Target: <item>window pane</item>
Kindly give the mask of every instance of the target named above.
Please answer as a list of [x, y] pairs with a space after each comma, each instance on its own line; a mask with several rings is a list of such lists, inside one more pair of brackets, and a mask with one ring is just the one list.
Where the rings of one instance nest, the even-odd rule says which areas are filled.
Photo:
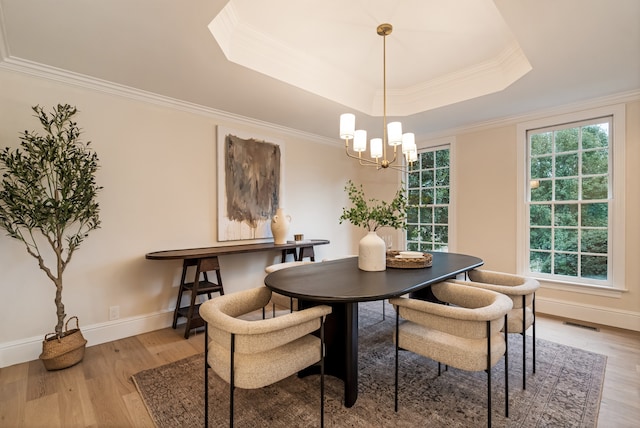
[[608, 227], [608, 203], [592, 203], [590, 204], [582, 204], [581, 209], [581, 225], [587, 227]]
[[530, 205], [530, 224], [533, 226], [551, 226], [551, 205]]
[[556, 157], [555, 166], [556, 170], [555, 171], [557, 177], [578, 176], [578, 153], [571, 153], [573, 154], [559, 155]]
[[444, 206], [442, 207], [435, 207], [434, 210], [434, 223], [444, 224], [448, 224], [448, 207]]
[[408, 174], [408, 188], [418, 188], [420, 185], [420, 171], [415, 171], [417, 172], [412, 172]]
[[590, 125], [582, 127], [582, 148], [585, 149], [605, 147], [609, 147], [609, 131], [608, 122], [595, 125]]
[[573, 178], [571, 179], [560, 179], [556, 180], [555, 199], [556, 200], [564, 201], [569, 200], [578, 200], [578, 178]]
[[605, 229], [583, 229], [581, 239], [581, 251], [591, 253], [596, 253], [607, 254], [608, 250], [608, 231]]
[[607, 257], [603, 256], [593, 256], [585, 255], [581, 257], [581, 273], [583, 277], [594, 279], [602, 280], [606, 280], [608, 276], [607, 267]]
[[590, 177], [582, 179], [583, 193], [583, 199], [587, 200], [600, 199], [608, 199], [608, 182], [606, 176], [599, 176], [597, 177]]
[[420, 239], [421, 241], [432, 242], [433, 240], [433, 233], [432, 226], [422, 226], [420, 230]]
[[444, 150], [440, 150], [436, 151], [435, 155], [436, 167], [449, 167], [449, 158], [450, 154], [448, 149]]
[[546, 133], [533, 134], [531, 137], [531, 149], [530, 151], [531, 155], [538, 155], [551, 153], [552, 143], [552, 132], [544, 132]]
[[569, 129], [560, 130], [555, 132], [555, 151], [558, 152], [574, 151], [578, 149], [578, 128], [573, 128]]
[[578, 226], [578, 204], [556, 204], [554, 212], [554, 225], [559, 226]]
[[422, 173], [422, 177], [421, 186], [424, 187], [430, 187], [434, 186], [434, 171], [435, 170], [432, 169], [428, 170], [423, 170]]
[[410, 240], [418, 240], [419, 238], [419, 227], [415, 225], [407, 225], [406, 234], [407, 232], [407, 239]]
[[530, 173], [532, 179], [541, 178], [548, 178], [552, 176], [552, 157], [539, 157], [531, 159], [531, 169]]
[[448, 243], [448, 227], [439, 225], [438, 226], [434, 226], [434, 238], [433, 240], [435, 243], [446, 244]]
[[577, 254], [556, 253], [554, 259], [554, 273], [558, 275], [577, 276], [578, 271], [577, 268], [578, 262], [578, 258]]
[[443, 188], [437, 188], [436, 191], [436, 203], [439, 204], [449, 204], [449, 189], [450, 188], [447, 187]]
[[554, 250], [559, 251], [578, 251], [578, 229], [559, 229], [561, 228], [555, 230], [554, 243]]
[[546, 252], [530, 251], [530, 270], [533, 272], [546, 273], [551, 274], [551, 253]]
[[434, 168], [434, 153], [432, 152], [424, 152], [426, 153], [421, 153], [421, 159], [420, 168], [423, 169]]
[[584, 152], [582, 155], [582, 174], [603, 174], [607, 173], [608, 169], [608, 150], [596, 150], [594, 151]]
[[551, 228], [532, 228], [530, 231], [530, 249], [551, 250]]
[[416, 189], [410, 189], [408, 193], [408, 204], [411, 205], [419, 205], [420, 201], [420, 190]]
[[553, 182], [545, 180], [540, 182], [538, 188], [531, 189], [531, 201], [552, 201], [552, 190]]
[[435, 182], [437, 186], [448, 186], [449, 184], [449, 168], [440, 168], [435, 170], [435, 178], [436, 176]]
[[419, 211], [417, 207], [408, 207], [407, 210], [407, 222], [410, 223], [418, 223], [419, 219], [418, 217], [418, 213]]
[[429, 205], [434, 203], [433, 188], [428, 188], [430, 189], [423, 189], [421, 192], [421, 199], [420, 203], [423, 205]]
[[433, 221], [433, 209], [430, 207], [420, 207], [420, 222], [423, 223], [432, 223]]

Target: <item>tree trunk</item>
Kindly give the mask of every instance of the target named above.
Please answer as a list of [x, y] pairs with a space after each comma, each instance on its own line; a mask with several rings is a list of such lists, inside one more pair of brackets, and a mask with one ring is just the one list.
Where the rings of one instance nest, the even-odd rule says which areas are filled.
[[64, 320], [66, 316], [64, 308], [64, 304], [62, 302], [62, 293], [63, 287], [62, 283], [62, 279], [60, 276], [54, 281], [56, 288], [55, 302], [56, 306], [57, 322], [55, 329], [55, 333], [60, 337], [62, 335], [63, 331]]

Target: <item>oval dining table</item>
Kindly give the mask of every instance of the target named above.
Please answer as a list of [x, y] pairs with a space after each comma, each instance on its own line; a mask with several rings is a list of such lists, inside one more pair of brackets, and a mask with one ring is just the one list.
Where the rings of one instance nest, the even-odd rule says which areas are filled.
[[358, 386], [358, 302], [382, 300], [407, 294], [415, 298], [430, 298], [429, 285], [452, 278], [483, 265], [483, 259], [468, 255], [440, 252], [432, 252], [432, 267], [403, 269], [388, 267], [385, 271], [372, 272], [359, 270], [357, 257], [352, 257], [302, 265], [276, 271], [265, 276], [265, 285], [273, 291], [299, 300], [299, 309], [319, 304], [329, 304], [332, 308], [332, 313], [327, 317], [325, 329], [326, 352], [325, 359], [325, 369], [327, 374], [340, 378], [344, 381], [344, 405], [351, 408], [357, 400]]

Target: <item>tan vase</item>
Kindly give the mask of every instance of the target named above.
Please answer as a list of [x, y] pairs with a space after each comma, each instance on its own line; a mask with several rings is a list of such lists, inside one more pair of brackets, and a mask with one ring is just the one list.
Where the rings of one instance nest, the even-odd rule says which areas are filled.
[[278, 208], [275, 215], [273, 217], [271, 223], [271, 229], [274, 239], [274, 244], [285, 244], [287, 240], [287, 237], [291, 220], [291, 216], [286, 214], [285, 213], [283, 208]]

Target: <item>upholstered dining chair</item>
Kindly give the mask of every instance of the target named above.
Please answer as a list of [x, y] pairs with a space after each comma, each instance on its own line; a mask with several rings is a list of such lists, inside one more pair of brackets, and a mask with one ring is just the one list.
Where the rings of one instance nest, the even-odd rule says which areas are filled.
[[[296, 299], [276, 293], [272, 293], [271, 303], [272, 307], [272, 316], [276, 317], [276, 306], [287, 308], [291, 312], [298, 310], [298, 303]], [[283, 269], [303, 265], [313, 263], [313, 261], [289, 261], [270, 265], [265, 268], [265, 272], [268, 274]], [[263, 308], [263, 318], [265, 318], [265, 312]]]
[[513, 308], [508, 314], [508, 333], [518, 333], [522, 335], [522, 381], [523, 389], [526, 389], [526, 331], [530, 326], [532, 330], [532, 372], [536, 373], [536, 363], [535, 294], [540, 286], [539, 282], [532, 278], [499, 272], [486, 270], [475, 269], [468, 272], [469, 281], [453, 281], [455, 282], [501, 293], [511, 298], [513, 302]]
[[[326, 316], [331, 313], [331, 307], [323, 305], [317, 306], [270, 319], [250, 321], [237, 317], [258, 310], [267, 305], [271, 298], [271, 291], [263, 286], [256, 288], [224, 295], [207, 301], [199, 308], [205, 323], [205, 426], [208, 426], [209, 388], [208, 371], [209, 367], [221, 378], [229, 384], [229, 419], [231, 428], [234, 422], [234, 388], [256, 389], [275, 383], [288, 377], [307, 367], [320, 363], [320, 424], [324, 427], [324, 321]], [[320, 329], [319, 337], [312, 334]]]
[[395, 345], [395, 411], [398, 412], [398, 375], [399, 367], [398, 358], [400, 349], [410, 351], [451, 367], [469, 371], [487, 371], [487, 425], [491, 427], [491, 369], [505, 356], [505, 414], [508, 418], [509, 405], [508, 398], [508, 359], [506, 335], [501, 332], [507, 321], [506, 315], [512, 307], [511, 299], [498, 293], [448, 282], [441, 282], [431, 286], [434, 295], [441, 303], [427, 301], [404, 297], [388, 299], [396, 310]]

